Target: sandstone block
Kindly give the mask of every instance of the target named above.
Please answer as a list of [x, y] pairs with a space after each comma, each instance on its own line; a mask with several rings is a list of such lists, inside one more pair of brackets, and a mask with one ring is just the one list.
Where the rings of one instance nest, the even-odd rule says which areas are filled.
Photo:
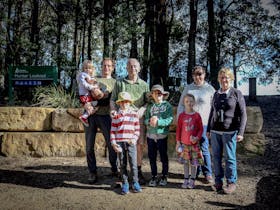
[[260, 107], [256, 106], [248, 106], [246, 110], [247, 110], [247, 116], [246, 133], [258, 133], [262, 130], [263, 124], [263, 117], [262, 112]]
[[252, 134], [246, 133], [245, 132], [243, 141], [238, 143], [237, 146], [237, 152], [241, 153], [242, 154], [248, 154], [248, 153], [256, 155], [264, 155], [266, 142], [264, 134], [260, 133]]
[[[75, 156], [85, 156], [85, 138], [84, 133], [49, 132], [4, 132], [2, 138], [1, 153], [7, 156], [22, 156], [41, 157], [56, 156], [60, 157]], [[96, 155], [104, 155], [105, 143], [102, 133], [98, 133], [96, 137], [96, 146], [95, 144]]]
[[84, 128], [83, 125], [78, 118], [80, 114], [81, 114], [83, 110], [81, 109], [55, 109], [52, 113], [52, 129], [55, 131], [59, 131], [78, 132], [84, 132]]
[[47, 131], [51, 130], [52, 126], [51, 125], [51, 114], [54, 110], [53, 108], [49, 108], [29, 107], [0, 107], [0, 130], [5, 131]]

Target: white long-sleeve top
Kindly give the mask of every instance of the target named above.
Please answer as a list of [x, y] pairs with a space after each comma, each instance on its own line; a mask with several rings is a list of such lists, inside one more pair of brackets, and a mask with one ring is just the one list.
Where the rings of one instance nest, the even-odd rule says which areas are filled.
[[85, 72], [80, 72], [77, 76], [77, 81], [78, 85], [79, 95], [87, 95], [91, 94], [88, 92], [94, 88], [98, 87], [98, 85], [92, 85], [87, 82], [86, 79], [92, 79], [92, 77], [88, 74]]
[[181, 113], [185, 110], [184, 103], [184, 96], [188, 93], [194, 95], [196, 103], [194, 107], [194, 110], [200, 114], [202, 119], [203, 124], [204, 126], [208, 124], [208, 120], [211, 108], [211, 103], [215, 90], [209, 83], [205, 82], [204, 84], [199, 86], [194, 83], [192, 83], [186, 86], [183, 91], [181, 95], [177, 109], [177, 120], [180, 113]]

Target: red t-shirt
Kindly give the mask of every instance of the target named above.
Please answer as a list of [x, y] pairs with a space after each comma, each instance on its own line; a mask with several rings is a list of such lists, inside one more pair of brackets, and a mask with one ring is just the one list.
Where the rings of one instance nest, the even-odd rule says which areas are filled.
[[188, 145], [192, 145], [190, 138], [192, 136], [196, 137], [200, 140], [202, 136], [203, 132], [203, 127], [202, 120], [200, 114], [196, 112], [192, 113], [186, 113], [184, 112], [179, 115], [177, 127], [176, 132], [176, 141], [179, 141], [184, 144]]

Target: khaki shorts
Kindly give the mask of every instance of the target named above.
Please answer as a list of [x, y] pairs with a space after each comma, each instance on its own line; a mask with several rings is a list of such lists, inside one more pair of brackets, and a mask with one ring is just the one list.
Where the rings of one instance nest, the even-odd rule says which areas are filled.
[[144, 117], [143, 117], [139, 119], [140, 123], [140, 134], [139, 138], [137, 142], [137, 144], [141, 144], [141, 145], [145, 144], [146, 140], [146, 126], [144, 124]]

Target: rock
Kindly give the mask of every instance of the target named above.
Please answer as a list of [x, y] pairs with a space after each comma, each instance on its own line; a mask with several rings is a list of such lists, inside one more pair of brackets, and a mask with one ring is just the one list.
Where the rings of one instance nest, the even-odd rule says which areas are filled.
[[[85, 156], [85, 139], [84, 133], [77, 133], [55, 132], [4, 132], [2, 138], [1, 153], [7, 156], [15, 157], [18, 156], [44, 157], [55, 156], [61, 157], [74, 156]], [[105, 142], [102, 134], [98, 133], [96, 136], [96, 140], [95, 149], [97, 155], [104, 155]]]
[[256, 106], [248, 106], [246, 110], [247, 110], [247, 116], [246, 133], [260, 133], [262, 129], [263, 125], [263, 117], [262, 112], [260, 107]]
[[83, 125], [78, 118], [80, 114], [81, 114], [83, 110], [81, 109], [55, 109], [52, 113], [52, 128], [54, 131], [58, 131], [77, 132], [84, 132], [84, 128]]
[[52, 129], [51, 114], [55, 109], [51, 108], [26, 107], [0, 107], [0, 130], [3, 131], [48, 131]]
[[242, 141], [237, 144], [237, 152], [243, 154], [252, 153], [250, 154], [259, 155], [264, 155], [266, 142], [265, 135], [261, 133], [252, 134], [246, 133], [245, 132], [243, 141]]

